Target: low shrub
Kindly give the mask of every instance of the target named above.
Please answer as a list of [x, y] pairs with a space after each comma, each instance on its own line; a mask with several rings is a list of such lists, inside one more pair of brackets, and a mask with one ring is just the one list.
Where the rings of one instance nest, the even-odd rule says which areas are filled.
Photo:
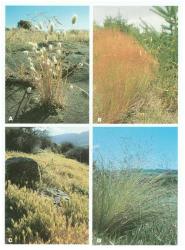
[[69, 142], [65, 142], [63, 143], [59, 146], [60, 150], [61, 153], [65, 153], [70, 150], [74, 148], [75, 146], [71, 143]]
[[84, 163], [89, 164], [89, 148], [77, 147], [73, 147], [75, 148], [71, 149], [65, 153], [65, 155], [67, 158], [74, 159], [80, 162]]

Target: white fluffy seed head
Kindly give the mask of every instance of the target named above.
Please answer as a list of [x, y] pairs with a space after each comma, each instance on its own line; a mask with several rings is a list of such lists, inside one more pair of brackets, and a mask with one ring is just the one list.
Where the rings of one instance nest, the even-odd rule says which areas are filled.
[[50, 22], [48, 27], [48, 31], [51, 35], [53, 33], [54, 29], [54, 24], [51, 22]]
[[56, 56], [52, 56], [54, 57], [52, 58], [55, 65], [56, 63], [57, 65], [57, 61]]
[[27, 57], [29, 53], [28, 51], [23, 51], [23, 52]]
[[57, 55], [61, 56], [62, 52], [59, 48], [56, 52], [57, 54]]
[[33, 62], [30, 62], [30, 67], [34, 67], [34, 66]]
[[58, 48], [62, 48], [62, 43], [60, 42], [57, 44]]
[[47, 59], [46, 64], [49, 66], [51, 63], [50, 59]]
[[37, 77], [35, 77], [35, 81], [39, 81], [40, 79]]
[[79, 67], [83, 67], [83, 63], [79, 63]]
[[32, 88], [30, 87], [27, 88], [27, 93], [30, 94], [32, 90]]
[[40, 50], [43, 55], [46, 51], [46, 48], [44, 47], [43, 46]]
[[51, 44], [49, 44], [49, 50], [52, 51], [53, 49], [53, 45]]
[[33, 67], [35, 66], [31, 66], [30, 69], [31, 71], [36, 72], [35, 68]]
[[36, 50], [38, 48], [38, 44], [33, 42], [28, 42], [29, 45], [31, 45], [33, 50]]

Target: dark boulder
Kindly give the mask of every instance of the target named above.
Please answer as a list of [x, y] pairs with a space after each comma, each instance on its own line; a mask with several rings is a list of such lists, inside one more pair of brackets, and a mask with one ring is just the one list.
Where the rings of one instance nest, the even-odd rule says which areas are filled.
[[37, 162], [30, 158], [22, 157], [13, 157], [15, 158], [10, 158], [7, 160], [6, 161], [6, 180], [10, 180], [12, 182], [11, 183], [15, 184], [20, 187], [21, 187], [25, 186], [29, 188], [36, 189], [41, 180], [40, 170], [38, 165]]

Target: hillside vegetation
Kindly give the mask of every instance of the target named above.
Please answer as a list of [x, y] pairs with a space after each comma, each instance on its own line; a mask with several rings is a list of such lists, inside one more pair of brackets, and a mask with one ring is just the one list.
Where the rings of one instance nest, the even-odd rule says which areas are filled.
[[[30, 158], [36, 161], [40, 167], [41, 177], [41, 182], [37, 190], [29, 189], [25, 187], [20, 188], [7, 180], [6, 185], [6, 242], [10, 243], [9, 239], [11, 239], [11, 243], [62, 243], [66, 244], [73, 243], [88, 243], [88, 166], [71, 159], [67, 159], [62, 155], [47, 151], [41, 153], [33, 154], [9, 151], [6, 155], [6, 159], [14, 157], [23, 157]], [[60, 204], [56, 205], [51, 195], [47, 195], [48, 190], [54, 191], [55, 190], [61, 190], [67, 194], [70, 200], [61, 200]]]

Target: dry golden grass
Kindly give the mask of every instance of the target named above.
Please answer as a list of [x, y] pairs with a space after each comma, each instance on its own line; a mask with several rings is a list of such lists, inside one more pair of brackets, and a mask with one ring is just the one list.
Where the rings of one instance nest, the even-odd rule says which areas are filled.
[[6, 189], [6, 216], [12, 215], [11, 224], [6, 229], [6, 238], [11, 237], [14, 243], [44, 243], [83, 244], [88, 243], [88, 167], [74, 160], [68, 159], [61, 155], [50, 152], [45, 152], [37, 154], [28, 154], [20, 152], [7, 152], [6, 159], [13, 157], [28, 157], [33, 159], [38, 162], [42, 176], [42, 188], [57, 188], [66, 192], [70, 198], [69, 202], [62, 202], [61, 207], [58, 207], [53, 204], [53, 200], [49, 197], [42, 196], [39, 192], [30, 189], [20, 188], [9, 183], [8, 187]]
[[155, 77], [155, 72], [158, 64], [154, 58], [148, 53], [131, 37], [123, 33], [116, 31], [104, 29], [94, 30], [94, 63], [93, 67], [94, 73], [94, 122], [97, 122], [100, 117], [102, 123], [122, 123], [125, 115], [132, 110], [137, 111], [144, 105], [146, 94], [151, 82]]
[[[46, 36], [46, 32], [40, 31], [33, 31], [22, 29], [11, 29], [13, 30], [6, 31], [6, 45], [8, 48], [15, 47], [12, 45], [16, 45], [31, 42], [39, 43], [45, 41]], [[88, 42], [89, 40], [89, 32], [87, 31], [83, 31], [79, 30], [81, 31], [71, 32], [66, 32], [63, 36], [61, 32], [60, 36], [57, 32], [53, 32], [52, 34], [48, 35], [48, 42], [51, 41], [67, 41], [84, 42]]]

